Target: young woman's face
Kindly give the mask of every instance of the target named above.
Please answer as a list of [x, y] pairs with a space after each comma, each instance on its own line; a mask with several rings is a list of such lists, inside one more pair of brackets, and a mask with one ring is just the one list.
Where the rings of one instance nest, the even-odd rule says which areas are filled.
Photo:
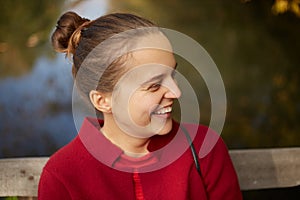
[[132, 52], [130, 60], [127, 64], [129, 70], [118, 82], [113, 93], [113, 106], [112, 104], [113, 115], [118, 125], [123, 131], [136, 137], [149, 137], [156, 134], [166, 134], [171, 130], [172, 124], [171, 113], [174, 99], [180, 98], [181, 93], [174, 79], [176, 63], [173, 53], [167, 51], [156, 49], [146, 49]]

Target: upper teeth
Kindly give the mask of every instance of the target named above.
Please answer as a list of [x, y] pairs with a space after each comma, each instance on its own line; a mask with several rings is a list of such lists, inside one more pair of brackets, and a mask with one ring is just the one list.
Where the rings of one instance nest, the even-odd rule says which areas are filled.
[[172, 107], [165, 107], [167, 108], [163, 108], [159, 110], [154, 112], [154, 114], [164, 114], [172, 111]]

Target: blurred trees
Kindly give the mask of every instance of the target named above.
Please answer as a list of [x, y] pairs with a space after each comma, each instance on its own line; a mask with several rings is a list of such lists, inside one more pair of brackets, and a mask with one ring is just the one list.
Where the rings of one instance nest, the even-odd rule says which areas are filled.
[[289, 11], [293, 13], [297, 16], [300, 17], [300, 0], [275, 0], [275, 1], [272, 7], [272, 11], [276, 14], [280, 14], [282, 13], [289, 12]]
[[31, 69], [37, 57], [46, 52], [49, 52], [50, 48], [46, 47], [48, 51], [45, 50], [45, 46], [49, 41], [49, 34], [54, 26], [53, 19], [57, 17], [61, 8], [61, 6], [64, 1], [56, 0], [33, 0], [29, 1], [15, 0], [11, 0], [7, 1], [2, 1], [0, 9], [0, 77], [11, 75], [13, 76], [22, 74]]

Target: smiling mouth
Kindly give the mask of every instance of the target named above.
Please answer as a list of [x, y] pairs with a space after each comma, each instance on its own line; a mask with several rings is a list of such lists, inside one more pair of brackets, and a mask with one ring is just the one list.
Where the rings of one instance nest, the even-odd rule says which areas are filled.
[[157, 115], [162, 115], [167, 114], [172, 112], [172, 107], [170, 106], [168, 107], [162, 108], [153, 112], [152, 113], [152, 114]]

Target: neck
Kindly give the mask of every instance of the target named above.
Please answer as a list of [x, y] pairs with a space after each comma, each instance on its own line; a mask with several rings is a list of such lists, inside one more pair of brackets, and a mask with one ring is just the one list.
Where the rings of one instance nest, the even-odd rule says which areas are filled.
[[101, 130], [104, 136], [114, 144], [123, 150], [126, 155], [133, 157], [139, 157], [144, 155], [148, 153], [147, 147], [151, 139], [147, 138], [138, 138], [130, 135], [121, 130], [115, 122], [113, 118], [110, 116], [104, 116], [104, 124]]

